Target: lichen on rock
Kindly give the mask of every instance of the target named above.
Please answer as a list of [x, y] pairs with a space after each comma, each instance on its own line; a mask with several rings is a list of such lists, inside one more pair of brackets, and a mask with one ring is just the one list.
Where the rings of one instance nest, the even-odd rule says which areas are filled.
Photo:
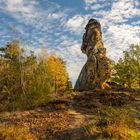
[[106, 56], [106, 48], [104, 48], [102, 40], [102, 36], [101, 27], [100, 23], [96, 20], [91, 18], [85, 28], [86, 31], [83, 36], [83, 40], [82, 44], [81, 49], [82, 52], [87, 55], [87, 61], [85, 65], [83, 67], [77, 81], [74, 89], [78, 91], [86, 90], [101, 89], [105, 88], [106, 82], [107, 81], [108, 81], [111, 76], [112, 66], [110, 59]]

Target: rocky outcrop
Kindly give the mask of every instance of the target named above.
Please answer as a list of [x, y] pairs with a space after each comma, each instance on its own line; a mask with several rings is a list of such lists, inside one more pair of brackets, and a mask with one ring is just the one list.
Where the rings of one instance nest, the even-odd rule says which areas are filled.
[[77, 81], [74, 89], [78, 91], [87, 90], [100, 89], [105, 88], [106, 84], [106, 81], [110, 78], [111, 74], [112, 67], [111, 62], [107, 57], [106, 54], [106, 48], [104, 48], [102, 40], [102, 36], [101, 27], [100, 23], [96, 20], [91, 18], [85, 28], [86, 31], [83, 36], [83, 40], [82, 44], [81, 49], [82, 52], [87, 55], [87, 61], [83, 68], [82, 69]]

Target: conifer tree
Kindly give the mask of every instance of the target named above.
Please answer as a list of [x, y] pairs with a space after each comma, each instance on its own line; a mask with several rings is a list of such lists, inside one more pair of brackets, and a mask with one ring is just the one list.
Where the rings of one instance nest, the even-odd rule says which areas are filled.
[[124, 50], [124, 55], [122, 59], [121, 57], [117, 64], [114, 65], [114, 74], [113, 72], [112, 80], [122, 85], [130, 88], [133, 87], [140, 87], [140, 46], [138, 45], [131, 45], [129, 50], [125, 51]]

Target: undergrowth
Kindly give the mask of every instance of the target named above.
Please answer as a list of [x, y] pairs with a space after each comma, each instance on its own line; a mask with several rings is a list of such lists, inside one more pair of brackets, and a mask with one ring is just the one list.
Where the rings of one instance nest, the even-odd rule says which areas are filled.
[[85, 131], [87, 135], [87, 136], [95, 138], [98, 140], [138, 140], [140, 139], [140, 135], [139, 132], [134, 129], [134, 125], [133, 120], [130, 116], [129, 114], [129, 110], [126, 108], [122, 108], [105, 107], [105, 108], [101, 110], [103, 111], [98, 113], [99, 116], [95, 119], [97, 120], [92, 121], [85, 126]]
[[13, 126], [0, 125], [0, 140], [37, 140], [37, 138], [29, 132], [30, 131], [26, 128], [21, 127], [12, 125]]

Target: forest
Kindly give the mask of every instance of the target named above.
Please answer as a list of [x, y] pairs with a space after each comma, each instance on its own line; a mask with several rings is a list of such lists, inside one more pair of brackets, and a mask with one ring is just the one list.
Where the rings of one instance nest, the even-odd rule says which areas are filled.
[[20, 47], [20, 42], [18, 41], [14, 41], [10, 43], [9, 43], [4, 47], [0, 49], [1, 54], [0, 61], [0, 86], [1, 100], [6, 99], [5, 102], [6, 101], [1, 108], [1, 110], [6, 109], [11, 110], [15, 110], [18, 108], [28, 108], [45, 104], [50, 101], [50, 98], [52, 98], [53, 94], [60, 94], [61, 92], [65, 92], [70, 90], [72, 89], [72, 85], [70, 80], [69, 79], [65, 63], [62, 59], [61, 57], [57, 56], [54, 54], [47, 55], [47, 51], [46, 53], [45, 50], [42, 50], [41, 53], [38, 58], [37, 58], [32, 50], [28, 54], [25, 49]]

